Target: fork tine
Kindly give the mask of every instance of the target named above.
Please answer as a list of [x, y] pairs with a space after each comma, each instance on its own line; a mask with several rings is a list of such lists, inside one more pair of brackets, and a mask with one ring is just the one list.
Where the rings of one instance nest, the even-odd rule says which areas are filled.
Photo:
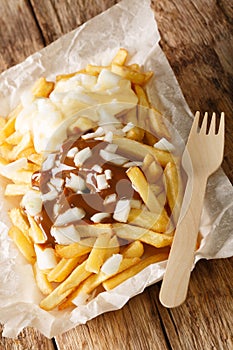
[[216, 114], [217, 113], [213, 112], [210, 125], [208, 134], [210, 134], [215, 135], [216, 127]]
[[198, 129], [199, 122], [200, 116], [200, 112], [198, 111], [196, 111], [194, 118], [194, 120], [191, 128], [190, 135], [193, 133], [196, 133]]
[[206, 134], [207, 130], [208, 114], [208, 112], [205, 112], [203, 120], [201, 125], [200, 132], [198, 133], [202, 134]]
[[219, 128], [217, 134], [217, 135], [221, 134], [224, 138], [225, 124], [225, 116], [224, 112], [222, 112], [220, 117], [220, 121]]

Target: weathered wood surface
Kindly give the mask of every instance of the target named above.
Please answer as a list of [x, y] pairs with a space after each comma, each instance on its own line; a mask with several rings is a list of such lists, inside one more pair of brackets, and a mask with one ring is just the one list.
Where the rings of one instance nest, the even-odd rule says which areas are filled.
[[[103, 315], [79, 327], [56, 338], [56, 343], [46, 339], [33, 329], [25, 329], [16, 340], [0, 338], [0, 349], [26, 350], [53, 349], [67, 350], [80, 349], [161, 349], [188, 350], [233, 349], [233, 326], [232, 287], [233, 273], [232, 265], [233, 259], [210, 261], [200, 261], [192, 274], [187, 301], [179, 308], [168, 310], [160, 305], [158, 300], [159, 284], [150, 287], [142, 294], [134, 298], [121, 310]], [[233, 141], [232, 137], [233, 129], [232, 100], [233, 81], [232, 52], [233, 45], [232, 28], [233, 9], [231, 0], [154, 0], [152, 4], [161, 34], [161, 44], [174, 71], [191, 110], [226, 112], [226, 142], [223, 168], [229, 177], [233, 181]], [[119, 1], [109, 0], [40, 0], [1, 0], [0, 5], [0, 72], [21, 61], [31, 54]]]

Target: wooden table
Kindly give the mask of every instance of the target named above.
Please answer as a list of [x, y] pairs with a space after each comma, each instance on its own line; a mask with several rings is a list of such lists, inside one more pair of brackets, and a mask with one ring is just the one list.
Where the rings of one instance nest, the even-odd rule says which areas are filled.
[[[160, 284], [149, 287], [144, 293], [133, 298], [122, 310], [103, 315], [52, 340], [47, 339], [36, 331], [28, 328], [21, 332], [17, 339], [0, 338], [0, 349], [13, 350], [92, 349], [96, 350], [113, 349], [143, 349], [206, 350], [213, 349], [220, 350], [233, 349], [233, 317], [232, 288], [233, 274], [232, 265], [233, 259], [210, 261], [199, 261], [192, 275], [188, 297], [183, 305], [175, 309], [169, 310], [161, 306], [158, 300]], [[233, 49], [232, 27], [233, 9], [231, 0], [154, 0], [152, 4], [161, 35], [161, 45], [174, 71], [191, 110], [226, 112], [226, 143], [223, 167], [229, 178], [233, 181], [233, 137], [233, 122], [231, 93], [233, 89]], [[111, 0], [27, 0], [0, 0], [0, 72], [23, 60], [28, 56], [119, 1]]]

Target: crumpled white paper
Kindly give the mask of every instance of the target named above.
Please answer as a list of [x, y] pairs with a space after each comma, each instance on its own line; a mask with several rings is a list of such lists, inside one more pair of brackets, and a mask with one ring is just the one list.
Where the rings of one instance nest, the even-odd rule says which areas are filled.
[[[173, 72], [166, 58], [159, 45], [159, 35], [149, 0], [125, 0], [104, 13], [89, 21], [77, 29], [59, 39], [51, 45], [29, 57], [22, 63], [1, 74], [0, 79], [0, 115], [6, 115], [18, 104], [21, 93], [42, 76], [52, 79], [58, 74], [73, 72], [83, 67], [88, 63], [103, 65], [107, 65], [120, 47], [126, 48], [130, 53], [132, 62], [143, 64], [146, 70], [153, 70], [155, 74], [148, 87], [149, 101], [167, 116], [185, 141], [189, 132], [193, 117], [185, 101]], [[47, 337], [52, 337], [85, 322], [102, 313], [121, 308], [133, 296], [140, 293], [148, 286], [162, 279], [165, 270], [166, 262], [157, 263], [147, 268], [139, 274], [111, 291], [102, 293], [86, 305], [80, 306], [73, 310], [47, 312], [39, 308], [38, 304], [42, 297], [35, 284], [32, 272], [31, 265], [27, 264], [8, 237], [7, 232], [10, 223], [6, 213], [10, 205], [3, 197], [4, 180], [0, 184], [0, 322], [4, 324], [3, 336], [14, 337], [25, 327], [30, 326], [35, 327]], [[195, 256], [195, 263], [200, 259], [226, 258], [233, 254], [233, 241], [232, 228], [233, 206], [232, 200], [233, 196], [232, 186], [221, 169], [209, 179], [201, 225], [201, 230], [203, 237], [200, 247]]]

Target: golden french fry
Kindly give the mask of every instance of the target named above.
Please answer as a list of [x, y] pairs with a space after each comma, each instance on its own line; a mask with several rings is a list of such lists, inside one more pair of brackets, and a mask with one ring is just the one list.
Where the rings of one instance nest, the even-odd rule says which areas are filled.
[[140, 68], [139, 64], [133, 63], [134, 64], [127, 65], [127, 69], [128, 68], [134, 71], [140, 72], [141, 69]]
[[111, 278], [107, 280], [103, 283], [104, 288], [108, 291], [114, 288], [128, 279], [132, 277], [137, 274], [148, 266], [157, 262], [166, 260], [169, 254], [163, 253], [160, 254], [154, 255], [144, 259], [139, 262], [135, 265], [122, 272]]
[[162, 175], [163, 171], [160, 165], [156, 162], [154, 157], [151, 154], [147, 154], [144, 159], [143, 161], [142, 170], [146, 177], [147, 181], [151, 183], [155, 183], [159, 178]]
[[111, 256], [114, 254], [115, 254], [119, 253], [120, 249], [118, 239], [116, 235], [114, 235], [110, 240], [108, 246], [105, 257], [105, 261], [106, 260]]
[[121, 66], [125, 64], [128, 54], [128, 51], [122, 48], [120, 48], [117, 53], [115, 57], [113, 58], [112, 63], [112, 64], [116, 64]]
[[147, 125], [152, 134], [159, 139], [164, 137], [168, 140], [172, 139], [167, 128], [164, 122], [162, 114], [160, 112], [153, 108], [150, 108], [148, 115], [148, 123]]
[[67, 291], [63, 293], [60, 293], [61, 289], [63, 285], [61, 284], [56, 288], [46, 297], [40, 302], [40, 307], [45, 310], [48, 311], [52, 310], [53, 309], [58, 305], [63, 302], [66, 298], [72, 291], [72, 289]]
[[121, 263], [118, 271], [112, 275], [108, 275], [104, 273], [101, 271], [97, 274], [93, 274], [91, 275], [84, 281], [78, 287], [78, 288], [73, 291], [64, 302], [60, 305], [59, 309], [63, 309], [75, 305], [71, 302], [78, 296], [81, 295], [85, 295], [89, 294], [95, 289], [102, 283], [113, 276], [122, 271], [123, 271], [139, 262], [140, 260], [139, 258], [135, 257], [131, 258], [124, 258]]
[[144, 252], [144, 247], [142, 243], [140, 241], [136, 240], [134, 241], [122, 249], [121, 255], [122, 254], [124, 258], [135, 258], [133, 257], [141, 258]]
[[[145, 144], [150, 145], [148, 146], [153, 146], [154, 144], [158, 142], [158, 140], [154, 135], [147, 131], [145, 131], [143, 142]], [[147, 129], [147, 126], [146, 127]]]
[[16, 226], [12, 226], [9, 231], [9, 236], [14, 242], [15, 243], [19, 250], [29, 263], [34, 264], [36, 259], [36, 256], [33, 244], [29, 242], [29, 241], [25, 236], [23, 232], [17, 227]]
[[23, 136], [20, 132], [16, 131], [8, 137], [6, 138], [6, 142], [11, 145], [16, 145], [20, 143], [23, 137]]
[[107, 234], [102, 234], [98, 236], [94, 244], [92, 251], [91, 251], [86, 263], [86, 270], [90, 272], [97, 273], [98, 273], [100, 269], [106, 258], [106, 254], [108, 249], [109, 243], [111, 237], [111, 233], [105, 233]]
[[31, 148], [33, 145], [30, 132], [28, 132], [24, 134], [20, 142], [15, 146], [14, 147], [10, 153], [10, 159], [12, 160], [16, 160], [19, 154], [23, 151], [28, 148]]
[[125, 66], [118, 65], [116, 64], [112, 64], [111, 69], [112, 72], [120, 76], [129, 80], [133, 83], [135, 84], [142, 85], [144, 84], [152, 77], [153, 73], [154, 72], [150, 72], [142, 73], [137, 71], [133, 71], [133, 70]]
[[5, 126], [6, 122], [6, 118], [5, 118], [1, 116], [0, 117], [0, 130]]
[[169, 220], [169, 218], [165, 209], [163, 208], [160, 214], [152, 213], [148, 210], [136, 209], [131, 209], [127, 220], [130, 225], [138, 226], [141, 227], [152, 230], [153, 231], [161, 233], [165, 232], [168, 226]]
[[9, 161], [1, 156], [0, 157], [0, 165], [6, 165], [10, 162]]
[[56, 78], [56, 82], [60, 81], [61, 80], [65, 80], [71, 78], [76, 75], [81, 74], [85, 74], [86, 72], [86, 70], [84, 69], [83, 69], [79, 70], [79, 71], [67, 74], [57, 75]]
[[41, 77], [35, 84], [32, 89], [33, 96], [37, 98], [38, 97], [48, 97], [53, 90], [54, 88], [54, 84], [53, 82], [49, 82], [43, 77]]
[[45, 243], [47, 240], [47, 236], [45, 234], [37, 224], [34, 219], [34, 218], [29, 215], [28, 216], [28, 220], [30, 224], [29, 234], [34, 243], [41, 244]]
[[89, 74], [97, 76], [102, 70], [103, 69], [108, 69], [111, 67], [107, 66], [97, 66], [89, 64], [86, 67], [86, 72]]
[[80, 236], [81, 237], [83, 238], [88, 237], [97, 237], [102, 234], [107, 233], [111, 234], [112, 232], [112, 228], [111, 224], [104, 224], [98, 223], [100, 224], [84, 225], [77, 225], [75, 226], [76, 230]]
[[32, 171], [22, 170], [19, 171], [11, 174], [12, 175], [7, 176], [7, 178], [12, 180], [15, 184], [24, 184], [31, 185], [31, 180], [33, 173]]
[[64, 293], [69, 290], [71, 290], [76, 287], [93, 273], [89, 272], [91, 271], [87, 271], [86, 266], [87, 260], [85, 260], [82, 264], [77, 266], [65, 281], [60, 284], [59, 289], [59, 295]]
[[2, 145], [0, 147], [0, 154], [1, 158], [5, 159], [8, 163], [11, 159], [11, 157], [10, 157], [12, 149], [13, 148], [12, 145], [6, 143], [2, 143]]
[[83, 239], [82, 241], [65, 246], [61, 245], [56, 245], [55, 248], [56, 253], [59, 257], [66, 258], [66, 259], [79, 257], [88, 253], [91, 251], [96, 239], [97, 238], [92, 237], [91, 238]]
[[142, 141], [144, 136], [144, 132], [145, 133], [143, 129], [139, 127], [135, 126], [126, 133], [126, 137], [130, 139], [138, 141]]
[[[29, 147], [24, 149], [17, 155], [16, 159], [25, 158], [29, 158], [33, 153], [34, 155], [35, 151], [34, 147]], [[28, 165], [30, 164], [29, 162]]]
[[13, 225], [19, 228], [22, 232], [29, 240], [31, 243], [31, 240], [28, 234], [29, 228], [29, 224], [26, 217], [23, 214], [20, 208], [12, 208], [8, 213], [8, 214]]
[[7, 137], [8, 137], [15, 132], [15, 126], [16, 114], [15, 114], [7, 120], [7, 121], [3, 127], [0, 131], [0, 145], [5, 142]]
[[48, 281], [47, 276], [44, 272], [40, 270], [37, 263], [36, 262], [33, 266], [33, 270], [35, 279], [38, 287], [42, 293], [42, 294], [47, 295], [49, 295], [53, 290], [52, 284]]
[[4, 194], [6, 196], [21, 196], [25, 194], [31, 187], [28, 185], [22, 184], [24, 185], [14, 184], [7, 184]]
[[138, 98], [138, 104], [145, 107], [149, 108], [150, 106], [146, 93], [143, 88], [139, 85], [135, 84], [134, 87], [135, 92]]
[[150, 230], [140, 227], [127, 224], [123, 224], [115, 223], [117, 224], [113, 224], [113, 228], [116, 235], [121, 238], [128, 240], [139, 240], [144, 243], [146, 243], [155, 247], [158, 248], [166, 247], [171, 245], [173, 238], [172, 234], [159, 233], [154, 231]]
[[137, 167], [135, 166], [130, 168], [129, 168], [126, 173], [130, 180], [134, 189], [138, 192], [143, 201], [147, 207], [151, 212], [159, 214], [162, 212], [162, 208], [160, 204], [150, 187], [150, 186], [141, 170]]
[[39, 166], [41, 166], [41, 165], [43, 161], [43, 156], [39, 154], [35, 153], [32, 153], [34, 154], [29, 154], [31, 155], [27, 156], [28, 160], [35, 164]]
[[49, 282], [63, 282], [70, 274], [74, 269], [80, 262], [80, 257], [76, 257], [78, 258], [66, 259], [62, 258], [56, 266], [51, 270], [50, 271], [47, 276]]
[[177, 223], [182, 203], [183, 195], [183, 190], [182, 181], [179, 168], [178, 165], [172, 162], [169, 162], [166, 166], [164, 170], [164, 174], [166, 186], [167, 198], [169, 206], [170, 207], [175, 224]]
[[117, 145], [118, 145], [118, 153], [131, 159], [142, 161], [148, 153], [153, 155], [157, 161], [161, 166], [165, 167], [168, 162], [171, 161], [175, 161], [175, 159], [172, 154], [166, 151], [160, 150], [155, 148], [127, 138], [126, 138], [117, 137], [113, 138], [113, 143]]

